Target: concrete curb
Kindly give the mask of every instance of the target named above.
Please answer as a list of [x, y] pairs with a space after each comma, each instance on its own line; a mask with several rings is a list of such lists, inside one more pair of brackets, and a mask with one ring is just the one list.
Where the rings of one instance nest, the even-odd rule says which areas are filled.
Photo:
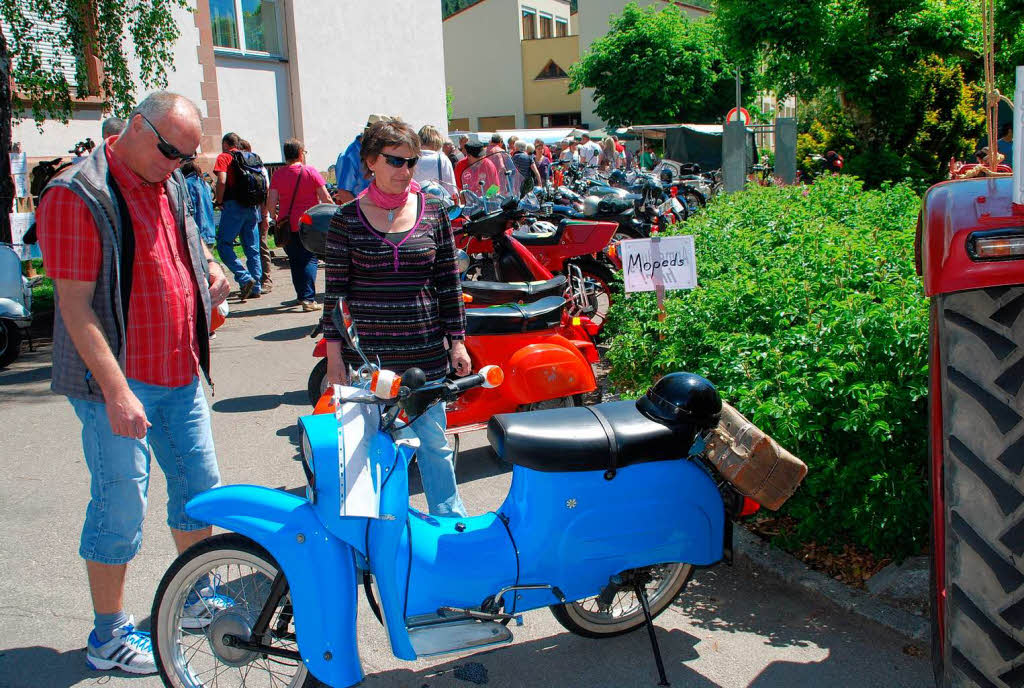
[[774, 574], [788, 584], [815, 595], [823, 597], [842, 608], [888, 628], [910, 639], [925, 643], [930, 642], [930, 621], [890, 605], [865, 592], [848, 586], [822, 573], [809, 569], [804, 563], [787, 553], [775, 548], [741, 526], [737, 526], [734, 531], [734, 553], [736, 557], [748, 560], [751, 565]]

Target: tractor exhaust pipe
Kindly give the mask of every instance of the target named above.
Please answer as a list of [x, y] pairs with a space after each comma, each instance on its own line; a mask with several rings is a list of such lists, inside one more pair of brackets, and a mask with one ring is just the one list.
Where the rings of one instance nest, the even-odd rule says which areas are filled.
[[1016, 80], [1014, 106], [1013, 138], [1014, 142], [1013, 153], [1011, 164], [1013, 168], [1013, 202], [1018, 213], [1024, 212], [1024, 66], [1017, 66], [1016, 71]]

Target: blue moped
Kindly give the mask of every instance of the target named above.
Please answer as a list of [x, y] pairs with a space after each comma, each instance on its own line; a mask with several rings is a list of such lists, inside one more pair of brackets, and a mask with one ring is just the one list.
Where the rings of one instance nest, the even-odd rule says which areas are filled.
[[[152, 609], [152, 639], [160, 673], [166, 686], [314, 686], [318, 680], [337, 688], [357, 685], [363, 678], [356, 634], [357, 593], [360, 577], [371, 607], [387, 630], [393, 655], [408, 660], [511, 643], [510, 622], [521, 623], [522, 612], [547, 606], [568, 631], [591, 638], [608, 638], [647, 626], [661, 683], [668, 686], [652, 622], [684, 590], [694, 566], [711, 565], [731, 555], [731, 518], [740, 515], [745, 500], [701, 458], [702, 436], [717, 424], [722, 405], [714, 386], [699, 376], [680, 372], [663, 377], [641, 400], [498, 415], [489, 422], [488, 438], [497, 455], [514, 466], [510, 492], [496, 511], [466, 518], [427, 515], [409, 506], [408, 473], [418, 442], [404, 426], [433, 404], [448, 401], [473, 386], [500, 384], [493, 369], [450, 381], [427, 383], [416, 368], [394, 381], [363, 358], [365, 364], [354, 374], [368, 389], [338, 387], [337, 413], [300, 417], [302, 466], [307, 480], [306, 497], [254, 485], [228, 485], [204, 493], [187, 504], [189, 515], [230, 531], [197, 544], [178, 557], [160, 582]], [[350, 347], [359, 352], [358, 337], [341, 303], [333, 316]], [[208, 603], [208, 614], [195, 616], [196, 601]]]

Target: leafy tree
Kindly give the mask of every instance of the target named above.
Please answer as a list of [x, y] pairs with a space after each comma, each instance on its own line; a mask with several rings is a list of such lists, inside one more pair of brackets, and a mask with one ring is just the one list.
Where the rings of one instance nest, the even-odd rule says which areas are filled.
[[[0, 149], [0, 203], [10, 208], [13, 195], [8, 156], [12, 132], [12, 121], [30, 113], [41, 131], [47, 118], [67, 123], [73, 113], [73, 99], [90, 96], [101, 98], [102, 108], [124, 117], [133, 109], [136, 98], [135, 82], [125, 46], [130, 39], [138, 69], [138, 81], [145, 90], [166, 86], [168, 66], [172, 66], [174, 43], [181, 34], [172, 11], [176, 8], [189, 8], [188, 0], [0, 0], [0, 17], [4, 21], [0, 36]], [[72, 56], [78, 69], [71, 84], [60, 64], [61, 56]], [[10, 240], [9, 218], [6, 212], [0, 212], [0, 238]], [[53, 47], [52, 55], [46, 56], [38, 49], [42, 44]], [[63, 30], [49, 29], [40, 21], [67, 28]], [[90, 76], [90, 62], [98, 66]], [[13, 81], [14, 93], [7, 86]]]
[[735, 74], [733, 66], [726, 60], [715, 24], [705, 19], [691, 20], [676, 6], [638, 8], [637, 3], [629, 3], [620, 15], [612, 15], [610, 32], [593, 43], [588, 51], [569, 70], [571, 92], [586, 88], [595, 88], [596, 114], [612, 126], [660, 122], [703, 122], [719, 120], [735, 102]]
[[[968, 154], [981, 132], [982, 31], [980, 6], [976, 0], [776, 0], [770, 3], [752, 3], [741, 0], [717, 0], [716, 19], [726, 52], [754, 74], [758, 88], [800, 96], [802, 100], [838, 99], [839, 111], [853, 142], [844, 152], [851, 168], [865, 172], [869, 182], [908, 177], [920, 186], [941, 178], [948, 158]], [[1000, 62], [1000, 83], [1004, 91], [1012, 88], [1011, 62], [1024, 58], [1024, 8], [1018, 0], [997, 0], [997, 52]], [[860, 164], [850, 159], [863, 157]]]

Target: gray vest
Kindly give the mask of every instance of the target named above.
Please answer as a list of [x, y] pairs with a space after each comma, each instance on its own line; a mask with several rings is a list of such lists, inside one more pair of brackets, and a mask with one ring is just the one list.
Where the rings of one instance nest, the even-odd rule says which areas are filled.
[[[121, 242], [121, 216], [112, 187], [113, 179], [107, 163], [106, 152], [107, 147], [104, 142], [88, 158], [51, 181], [41, 195], [41, 199], [50, 188], [63, 187], [73, 192], [83, 200], [93, 216], [100, 237], [102, 257], [92, 302], [102, 330], [123, 372], [126, 359], [125, 346], [126, 331], [122, 313], [127, 314], [127, 308], [122, 308], [120, 282]], [[178, 230], [184, 233], [192, 270], [198, 288], [196, 328], [200, 367], [209, 382], [209, 320], [212, 308], [208, 286], [209, 268], [195, 222], [188, 208], [188, 193], [185, 181], [178, 170], [165, 183], [170, 209], [175, 217]], [[55, 293], [55, 311], [53, 342], [52, 390], [57, 394], [103, 403], [102, 392], [75, 347], [61, 315], [59, 293]]]

